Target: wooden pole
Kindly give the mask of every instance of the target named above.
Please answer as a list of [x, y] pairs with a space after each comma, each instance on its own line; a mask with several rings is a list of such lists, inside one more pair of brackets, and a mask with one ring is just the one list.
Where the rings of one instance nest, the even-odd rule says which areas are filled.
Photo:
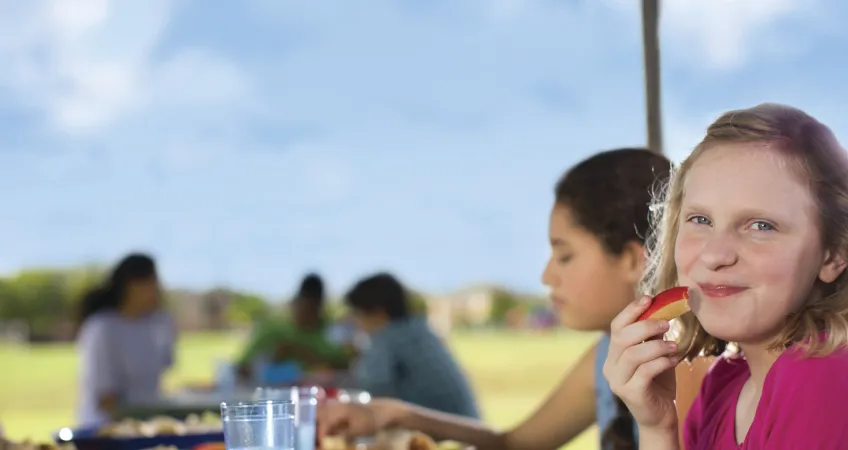
[[660, 59], [659, 30], [659, 0], [642, 0], [642, 29], [645, 83], [646, 106], [646, 115], [648, 142], [648, 148], [658, 153], [663, 153], [661, 102], [661, 82]]

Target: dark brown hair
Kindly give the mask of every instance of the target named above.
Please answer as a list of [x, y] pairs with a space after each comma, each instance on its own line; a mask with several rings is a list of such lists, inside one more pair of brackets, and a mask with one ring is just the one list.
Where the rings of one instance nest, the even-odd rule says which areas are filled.
[[408, 293], [401, 282], [395, 277], [389, 273], [381, 272], [362, 279], [346, 294], [345, 299], [347, 305], [353, 309], [367, 313], [383, 312], [392, 320], [401, 320], [407, 318], [410, 314], [410, 305]]
[[112, 270], [108, 277], [98, 286], [85, 293], [78, 306], [75, 328], [79, 330], [88, 318], [101, 311], [118, 309], [124, 300], [127, 285], [134, 280], [155, 278], [157, 276], [156, 265], [153, 257], [142, 253], [133, 253], [124, 257]]
[[[650, 208], [653, 192], [668, 181], [672, 166], [667, 158], [643, 148], [623, 148], [599, 153], [583, 161], [572, 168], [560, 179], [555, 188], [556, 202], [568, 208], [579, 225], [596, 236], [610, 253], [620, 254], [628, 243], [634, 241], [644, 244], [646, 236], [650, 236]], [[616, 397], [617, 416], [602, 433], [603, 448], [611, 447], [616, 450], [636, 449], [633, 419], [623, 402]]]

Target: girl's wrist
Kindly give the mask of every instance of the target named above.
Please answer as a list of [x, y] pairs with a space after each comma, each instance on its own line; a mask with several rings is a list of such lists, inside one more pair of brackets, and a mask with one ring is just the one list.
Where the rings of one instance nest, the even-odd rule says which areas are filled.
[[679, 450], [679, 441], [677, 423], [673, 425], [652, 427], [639, 427], [639, 434], [640, 448], [649, 448], [659, 450]]
[[377, 417], [382, 417], [384, 423], [378, 424], [382, 428], [403, 428], [409, 426], [410, 422], [414, 422], [414, 407], [407, 403], [399, 400], [391, 399], [380, 399], [375, 402], [374, 406]]

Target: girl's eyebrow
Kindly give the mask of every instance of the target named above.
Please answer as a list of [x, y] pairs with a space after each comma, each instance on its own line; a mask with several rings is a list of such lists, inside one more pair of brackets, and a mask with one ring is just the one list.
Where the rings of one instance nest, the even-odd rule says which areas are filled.
[[752, 219], [764, 219], [773, 220], [784, 224], [792, 222], [792, 217], [776, 211], [768, 211], [764, 209], [755, 207], [751, 207], [747, 208], [743, 208], [736, 213], [742, 217]]
[[563, 239], [554, 237], [555, 238], [551, 238], [550, 242], [552, 247], [567, 247], [568, 245]]
[[685, 211], [689, 212], [696, 211], [705, 212], [710, 209], [698, 203], [688, 202], [684, 199], [681, 206], [681, 211]]
[[[770, 219], [783, 222], [787, 222], [791, 221], [791, 218], [777, 211], [771, 211], [758, 207], [751, 206], [733, 210], [733, 215], [737, 217], [742, 217], [746, 219]], [[685, 200], [680, 211], [686, 213], [699, 212], [708, 213], [710, 209], [701, 204], [695, 203], [686, 203]]]

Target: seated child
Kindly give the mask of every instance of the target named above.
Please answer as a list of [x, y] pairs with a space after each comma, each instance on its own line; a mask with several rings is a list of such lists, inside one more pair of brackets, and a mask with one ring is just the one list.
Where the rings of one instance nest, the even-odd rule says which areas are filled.
[[250, 375], [252, 365], [261, 357], [272, 363], [291, 361], [299, 363], [304, 370], [323, 369], [346, 369], [354, 353], [343, 346], [333, 343], [328, 337], [324, 307], [325, 299], [323, 282], [317, 275], [311, 274], [304, 278], [298, 293], [290, 303], [292, 322], [271, 318], [257, 325], [251, 338], [236, 363], [242, 376]]
[[365, 350], [353, 370], [353, 376], [356, 386], [369, 392], [374, 396], [391, 397], [443, 412], [477, 418], [478, 410], [469, 382], [442, 340], [432, 331], [425, 318], [411, 315], [407, 292], [396, 278], [386, 273], [381, 273], [361, 280], [346, 295], [346, 303], [351, 309], [359, 327], [370, 335], [370, 346]]

